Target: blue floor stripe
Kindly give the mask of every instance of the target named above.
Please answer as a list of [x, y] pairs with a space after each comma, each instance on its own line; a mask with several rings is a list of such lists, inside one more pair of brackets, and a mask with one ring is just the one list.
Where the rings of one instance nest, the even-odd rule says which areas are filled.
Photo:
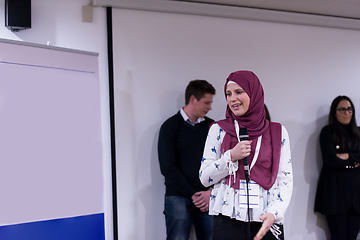
[[3, 226], [0, 227], [0, 239], [3, 240], [105, 240], [104, 215], [102, 212], [101, 214], [97, 214], [75, 217], [43, 221], [20, 224]]

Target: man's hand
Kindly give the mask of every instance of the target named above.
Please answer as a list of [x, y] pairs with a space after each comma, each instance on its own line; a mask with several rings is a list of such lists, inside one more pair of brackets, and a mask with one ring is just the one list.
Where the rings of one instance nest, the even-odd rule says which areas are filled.
[[260, 229], [254, 238], [254, 240], [261, 240], [269, 230], [274, 222], [275, 220], [275, 218], [273, 214], [271, 213], [266, 213], [261, 216], [260, 215], [260, 220], [264, 220], [263, 221], [262, 225]]
[[201, 191], [197, 192], [192, 196], [192, 200], [195, 206], [198, 208], [203, 212], [205, 212], [209, 210], [209, 203], [211, 191], [209, 190], [207, 191]]

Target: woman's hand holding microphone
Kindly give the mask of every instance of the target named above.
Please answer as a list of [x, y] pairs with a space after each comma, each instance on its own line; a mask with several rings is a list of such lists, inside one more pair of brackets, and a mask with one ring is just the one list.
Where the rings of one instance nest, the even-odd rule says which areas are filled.
[[249, 156], [251, 151], [251, 142], [253, 141], [245, 140], [244, 141], [240, 141], [233, 149], [231, 149], [230, 153], [231, 161], [234, 162], [235, 162]]

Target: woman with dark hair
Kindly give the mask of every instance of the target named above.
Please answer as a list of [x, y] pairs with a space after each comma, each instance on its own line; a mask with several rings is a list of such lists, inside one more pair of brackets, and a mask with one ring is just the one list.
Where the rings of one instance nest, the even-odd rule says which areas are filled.
[[[293, 186], [293, 177], [289, 137], [286, 128], [279, 123], [271, 122], [266, 119], [264, 100], [264, 92], [261, 84], [255, 73], [248, 71], [238, 71], [230, 74], [225, 83], [224, 92], [227, 103], [226, 118], [216, 122], [210, 127], [205, 145], [200, 172], [200, 180], [205, 187], [214, 185], [210, 198], [209, 209], [209, 214], [214, 215], [213, 240], [256, 239], [284, 239], [283, 229], [284, 217], [291, 198]], [[242, 137], [246, 132], [245, 127], [248, 131], [248, 140]]]
[[329, 124], [322, 129], [320, 135], [320, 145], [323, 161], [323, 166], [321, 170], [315, 201], [315, 212], [319, 212], [326, 216], [331, 238], [333, 240], [355, 240], [360, 230], [360, 132], [355, 119], [355, 109], [353, 103], [349, 97], [345, 96], [338, 96], [332, 102], [328, 119]]
[[264, 106], [266, 115], [265, 118], [269, 121], [271, 121], [271, 117], [268, 109], [265, 103]]

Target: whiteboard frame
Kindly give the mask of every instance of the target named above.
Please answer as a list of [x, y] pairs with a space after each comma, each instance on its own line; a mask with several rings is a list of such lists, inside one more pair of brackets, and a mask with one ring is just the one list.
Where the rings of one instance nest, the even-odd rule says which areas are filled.
[[48, 45], [39, 44], [13, 40], [0, 38], [0, 42], [11, 44], [21, 45], [26, 46], [34, 47], [48, 49], [61, 51], [75, 53], [93, 56], [99, 56], [99, 53], [92, 52], [88, 51], [79, 50], [67, 48], [59, 47]]
[[164, 0], [93, 0], [93, 6], [98, 7], [110, 7], [135, 10], [154, 11], [172, 13], [177, 13], [197, 15], [217, 17], [242, 19], [249, 20], [295, 24], [314, 26], [327, 27], [346, 29], [360, 30], [360, 19], [355, 19], [320, 15], [271, 10], [242, 7], [218, 5], [212, 4]]

